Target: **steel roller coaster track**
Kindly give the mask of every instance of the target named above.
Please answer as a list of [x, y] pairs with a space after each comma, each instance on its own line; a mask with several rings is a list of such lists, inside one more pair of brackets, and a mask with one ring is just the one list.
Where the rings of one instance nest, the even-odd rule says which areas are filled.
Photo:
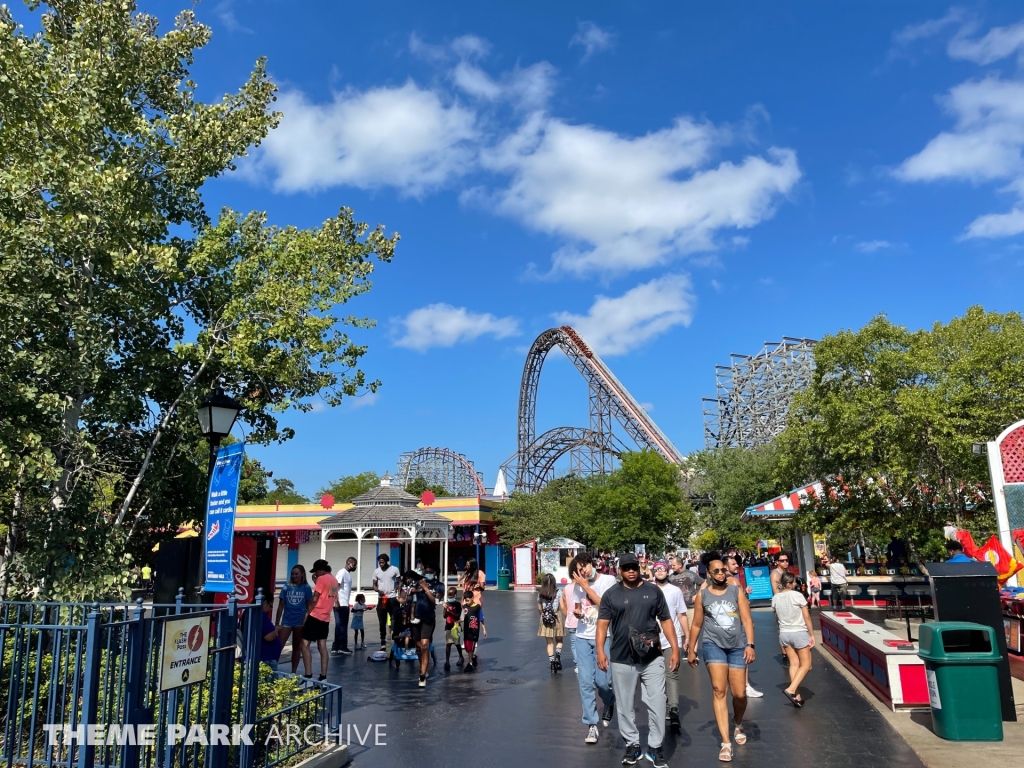
[[[539, 490], [553, 477], [556, 460], [569, 452], [572, 471], [578, 474], [606, 473], [611, 470], [613, 460], [620, 456], [625, 447], [612, 433], [612, 418], [616, 420], [638, 446], [656, 451], [671, 463], [682, 464], [682, 455], [579, 334], [569, 326], [562, 326], [542, 332], [533, 343], [525, 362], [518, 404], [518, 445], [516, 454], [501, 466], [513, 489], [532, 493]], [[541, 371], [548, 353], [558, 345], [588, 383], [590, 418], [590, 428], [560, 427], [536, 436], [536, 407]]]

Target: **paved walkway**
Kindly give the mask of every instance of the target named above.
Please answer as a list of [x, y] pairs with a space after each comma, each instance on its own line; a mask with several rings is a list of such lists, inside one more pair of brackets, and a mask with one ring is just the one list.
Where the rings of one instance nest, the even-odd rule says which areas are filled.
[[[331, 659], [328, 680], [344, 685], [344, 720], [365, 733], [366, 725], [384, 724], [384, 746], [374, 746], [372, 735], [362, 747], [353, 732], [352, 765], [379, 768], [420, 766], [464, 768], [473, 764], [497, 768], [546, 768], [553, 765], [617, 766], [624, 748], [615, 725], [602, 731], [598, 745], [585, 745], [578, 689], [568, 649], [564, 656], [565, 672], [551, 676], [542, 640], [536, 637], [538, 618], [533, 593], [486, 592], [485, 613], [489, 636], [480, 646], [481, 667], [474, 673], [443, 672], [443, 636], [440, 629], [435, 633], [438, 661], [424, 690], [418, 689], [415, 663], [405, 661], [401, 670], [366, 661], [366, 652]], [[815, 654], [815, 666], [802, 688], [806, 706], [797, 711], [781, 693], [788, 680], [779, 662], [773, 613], [761, 610], [754, 612], [759, 657], [752, 669], [752, 682], [766, 697], [751, 701], [747, 713], [748, 744], [737, 748], [734, 765], [812, 765], [823, 768], [883, 765], [887, 768], [923, 768], [923, 763], [885, 720], [842, 675]], [[685, 664], [681, 672], [682, 734], [667, 739], [664, 747], [671, 766], [709, 766], [717, 764], [719, 741], [712, 710], [710, 682], [703, 665], [692, 671]], [[377, 643], [376, 622], [368, 618], [367, 641]], [[646, 740], [646, 718], [640, 716], [642, 736]]]

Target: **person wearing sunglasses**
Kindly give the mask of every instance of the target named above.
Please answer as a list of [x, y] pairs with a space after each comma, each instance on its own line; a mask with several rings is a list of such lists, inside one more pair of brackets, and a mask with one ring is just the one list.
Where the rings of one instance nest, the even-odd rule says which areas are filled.
[[[695, 668], [698, 662], [696, 652], [698, 642], [712, 683], [714, 711], [721, 739], [720, 762], [731, 762], [733, 758], [733, 738], [737, 745], [743, 746], [748, 738], [741, 725], [747, 704], [746, 689], [746, 669], [755, 659], [753, 622], [747, 597], [742, 588], [729, 582], [729, 570], [720, 557], [707, 563], [708, 585], [696, 596], [694, 619], [690, 629], [687, 657], [690, 666]], [[734, 729], [730, 736], [727, 694], [732, 691]]]
[[[770, 581], [773, 597], [783, 591], [781, 581], [782, 575], [788, 572], [791, 560], [789, 553], [785, 552], [781, 552], [776, 561], [776, 566], [770, 573]], [[782, 666], [788, 668], [790, 662], [784, 647], [780, 646], [780, 650], [782, 654]]]
[[[662, 747], [666, 717], [666, 672], [677, 671], [680, 661], [679, 644], [667, 601], [662, 590], [642, 578], [637, 557], [630, 552], [620, 556], [619, 568], [622, 581], [609, 589], [602, 597], [599, 608], [596, 635], [597, 665], [601, 670], [610, 671], [617, 698], [617, 712], [619, 731], [626, 744], [622, 765], [634, 765], [643, 757], [652, 763], [653, 768], [668, 768]], [[638, 681], [641, 685], [642, 700], [648, 711], [648, 747], [645, 753], [641, 750], [634, 703]], [[661, 638], [666, 638], [670, 650], [667, 661], [662, 651]], [[611, 637], [610, 654], [605, 649], [606, 637]], [[685, 603], [679, 607], [685, 617]], [[663, 570], [667, 573], [667, 567], [662, 563]]]

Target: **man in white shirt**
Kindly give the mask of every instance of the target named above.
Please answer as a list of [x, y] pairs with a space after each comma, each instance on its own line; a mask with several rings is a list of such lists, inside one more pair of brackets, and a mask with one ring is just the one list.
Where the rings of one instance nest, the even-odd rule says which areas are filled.
[[350, 599], [352, 588], [352, 572], [356, 571], [357, 560], [351, 557], [346, 560], [345, 568], [338, 574], [338, 592], [334, 610], [335, 618], [335, 636], [330, 654], [335, 655], [341, 654], [350, 656], [353, 652], [349, 649], [347, 633], [350, 608]]
[[387, 628], [389, 616], [394, 621], [394, 614], [398, 611], [397, 589], [400, 573], [398, 568], [390, 565], [390, 557], [386, 554], [379, 554], [378, 559], [378, 567], [374, 570], [372, 585], [378, 595], [376, 610], [379, 622], [380, 638], [380, 650], [387, 650]]
[[[589, 727], [584, 743], [593, 744], [599, 741], [597, 701], [598, 693], [604, 703], [602, 721], [605, 727], [609, 726], [614, 715], [615, 696], [612, 688], [610, 671], [598, 669], [597, 660], [596, 634], [598, 614], [602, 594], [617, 583], [613, 576], [597, 572], [589, 555], [583, 552], [571, 561], [569, 571], [575, 584], [573, 588], [574, 614], [578, 620], [576, 638], [578, 681], [583, 709], [582, 722]], [[610, 637], [606, 642], [605, 655], [610, 653]]]
[[830, 585], [833, 610], [844, 610], [846, 602], [848, 581], [848, 575], [845, 566], [839, 561], [831, 560], [827, 555], [822, 557], [822, 563], [828, 570]]
[[[656, 585], [662, 589], [676, 633], [677, 645], [681, 653], [685, 653], [689, 632], [686, 601], [682, 590], [669, 582], [669, 568], [665, 561], [657, 561], [652, 567]], [[673, 732], [679, 733], [681, 729], [679, 710], [679, 682], [678, 667], [672, 671], [669, 662], [672, 651], [671, 644], [662, 629], [660, 638], [662, 653], [665, 660], [666, 677], [667, 717]]]

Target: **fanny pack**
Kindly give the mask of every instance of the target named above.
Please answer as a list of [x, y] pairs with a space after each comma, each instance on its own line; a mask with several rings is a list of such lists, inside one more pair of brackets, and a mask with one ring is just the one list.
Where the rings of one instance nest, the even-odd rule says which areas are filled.
[[632, 651], [638, 658], [639, 662], [644, 663], [656, 654], [660, 654], [661, 650], [660, 639], [660, 632], [646, 631], [637, 631], [629, 621], [629, 600], [626, 596], [624, 600], [629, 631], [629, 644]]

